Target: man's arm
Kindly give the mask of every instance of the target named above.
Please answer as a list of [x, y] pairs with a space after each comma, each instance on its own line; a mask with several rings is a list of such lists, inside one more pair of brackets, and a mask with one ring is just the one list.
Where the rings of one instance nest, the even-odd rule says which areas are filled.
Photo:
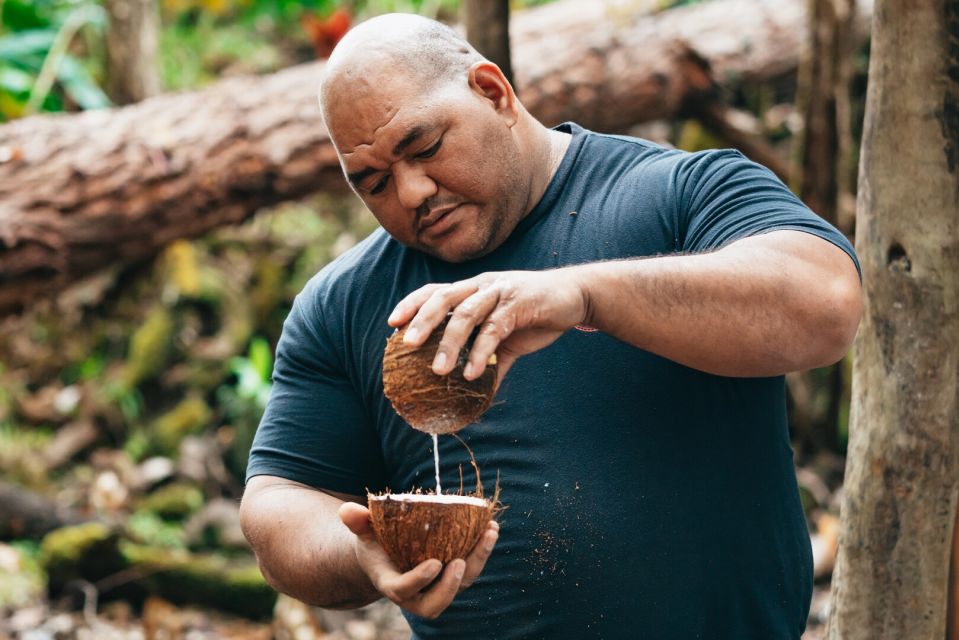
[[434, 362], [434, 372], [443, 375], [452, 370], [456, 354], [476, 326], [481, 327], [471, 351], [466, 378], [479, 377], [491, 353], [498, 353], [501, 378], [518, 357], [545, 347], [574, 325], [589, 325], [636, 346], [691, 367], [717, 375], [750, 377], [769, 376], [826, 365], [840, 359], [852, 343], [861, 313], [860, 284], [855, 265], [846, 253], [828, 241], [807, 233], [787, 230], [749, 237], [711, 253], [592, 263], [548, 271], [490, 273], [449, 285], [430, 285], [414, 292], [398, 304], [388, 321], [395, 327], [411, 322], [405, 341], [420, 345], [449, 312], [453, 312]]
[[466, 560], [454, 560], [445, 567], [436, 559], [427, 560], [405, 573], [399, 573], [373, 537], [368, 512], [361, 497], [322, 491], [278, 477], [257, 475], [248, 482], [241, 506], [241, 525], [256, 554], [261, 571], [271, 586], [304, 602], [328, 608], [353, 608], [365, 605], [384, 596], [415, 615], [430, 618], [438, 616], [450, 603], [459, 591], [471, 585], [481, 572], [497, 538], [498, 526], [494, 521]]

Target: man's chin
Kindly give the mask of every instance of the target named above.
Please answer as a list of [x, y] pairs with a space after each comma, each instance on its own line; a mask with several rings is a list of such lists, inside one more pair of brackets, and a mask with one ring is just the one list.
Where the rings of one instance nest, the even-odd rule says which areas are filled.
[[448, 248], [418, 247], [421, 251], [445, 262], [454, 263], [463, 263], [486, 255], [490, 251], [464, 251], [452, 250]]
[[477, 242], [478, 238], [474, 237], [470, 238], [473, 242], [457, 243], [454, 238], [449, 238], [446, 242], [440, 241], [433, 245], [420, 245], [415, 248], [434, 257], [449, 263], [461, 263], [476, 259], [488, 254], [496, 248], [491, 242]]

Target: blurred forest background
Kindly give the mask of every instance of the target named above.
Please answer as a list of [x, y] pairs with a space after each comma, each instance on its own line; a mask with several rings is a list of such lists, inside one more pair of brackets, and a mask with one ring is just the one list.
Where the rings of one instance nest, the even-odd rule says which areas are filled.
[[[401, 10], [470, 25], [467, 3], [454, 0], [0, 0], [0, 238], [35, 233], [41, 256], [0, 249], [0, 520], [0, 638], [401, 638], [409, 635], [392, 605], [380, 603], [357, 612], [322, 612], [275, 595], [261, 579], [239, 529], [237, 511], [249, 445], [269, 394], [273, 350], [294, 296], [314, 273], [374, 229], [376, 222], [344, 188], [313, 100], [322, 60], [350, 25], [376, 14]], [[548, 125], [572, 118], [595, 130], [624, 132], [688, 150], [733, 146], [770, 167], [818, 212], [853, 238], [857, 166], [866, 94], [872, 2], [796, 0], [662, 0], [599, 2], [515, 0], [508, 3], [512, 33], [512, 72], [521, 99]], [[815, 554], [817, 584], [806, 639], [823, 638], [839, 525], [838, 515], [849, 426], [851, 357], [835, 366], [788, 376], [789, 408], [797, 472]], [[75, 212], [78, 224], [12, 228], [13, 212], [55, 207]], [[470, 40], [497, 31], [496, 2], [485, 2], [486, 17], [472, 19]], [[32, 173], [2, 173], [37, 147], [47, 159]], [[115, 216], [95, 208], [108, 196], [123, 202]]]

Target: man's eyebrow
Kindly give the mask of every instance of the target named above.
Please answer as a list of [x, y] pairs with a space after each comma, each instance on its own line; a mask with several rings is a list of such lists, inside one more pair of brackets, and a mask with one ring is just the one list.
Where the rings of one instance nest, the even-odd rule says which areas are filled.
[[393, 147], [392, 154], [396, 156], [400, 155], [404, 150], [421, 136], [435, 128], [421, 125], [414, 125], [398, 143]]
[[[403, 151], [417, 140], [423, 135], [436, 128], [432, 126], [414, 125], [393, 148], [392, 153], [395, 156], [399, 156]], [[360, 182], [365, 178], [379, 170], [367, 167], [358, 171], [347, 174], [347, 178], [351, 184], [358, 187]]]
[[363, 169], [352, 173], [348, 173], [347, 178], [352, 185], [359, 187], [359, 183], [365, 178], [370, 175], [376, 172], [377, 170], [370, 167], [367, 167]]

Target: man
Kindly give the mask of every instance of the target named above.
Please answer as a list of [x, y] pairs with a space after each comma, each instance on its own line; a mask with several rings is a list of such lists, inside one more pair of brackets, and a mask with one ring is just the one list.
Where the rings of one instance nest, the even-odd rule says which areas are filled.
[[[858, 269], [849, 242], [796, 200], [770, 173], [732, 150], [689, 154], [630, 138], [592, 134], [571, 123], [548, 130], [526, 112], [499, 70], [443, 25], [415, 16], [390, 15], [372, 19], [350, 32], [328, 60], [320, 107], [347, 178], [383, 228], [319, 273], [297, 298], [278, 346], [274, 391], [253, 446], [242, 521], [266, 577], [277, 589], [322, 607], [356, 607], [385, 595], [403, 608], [417, 638], [799, 638], [812, 593], [810, 548], [793, 472], [785, 414], [783, 373], [833, 363], [848, 350], [860, 316]], [[505, 514], [485, 532], [469, 556], [446, 565], [431, 559], [403, 574], [396, 570], [371, 536], [365, 491], [433, 489], [430, 439], [402, 423], [382, 394], [382, 351], [393, 328], [410, 323], [406, 341], [419, 345], [450, 314], [433, 366], [435, 374], [448, 374], [475, 329], [465, 376], [478, 377], [494, 352], [500, 363], [498, 400], [479, 422], [463, 431], [487, 477], [500, 473]], [[443, 485], [455, 485], [465, 453], [454, 438], [440, 438]]]

